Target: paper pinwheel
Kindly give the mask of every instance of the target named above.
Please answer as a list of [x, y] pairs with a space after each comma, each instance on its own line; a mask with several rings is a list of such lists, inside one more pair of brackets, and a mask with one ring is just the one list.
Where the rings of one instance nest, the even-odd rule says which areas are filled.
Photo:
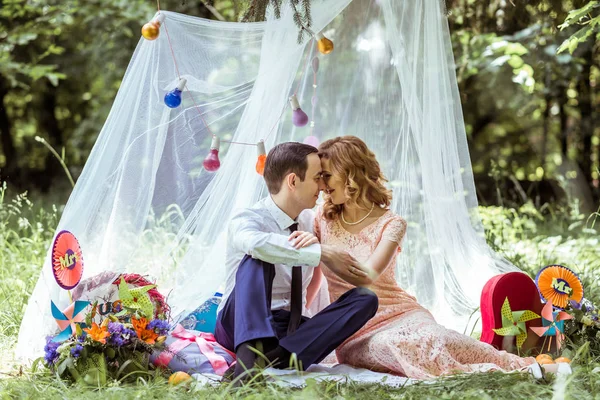
[[82, 312], [86, 309], [85, 308], [92, 303], [85, 301], [75, 301], [64, 310], [60, 311], [53, 301], [51, 301], [51, 307], [52, 315], [55, 319], [61, 331], [57, 336], [52, 339], [53, 342], [62, 342], [76, 333], [76, 324], [81, 323], [86, 319]]
[[77, 240], [73, 234], [64, 230], [59, 232], [54, 241], [52, 249], [52, 267], [54, 276], [59, 286], [64, 289], [69, 290], [74, 288], [79, 282], [82, 276], [83, 270], [83, 261], [81, 249]]
[[155, 285], [148, 285], [131, 289], [122, 277], [119, 286], [119, 296], [123, 306], [139, 311], [144, 316], [148, 318], [152, 318], [154, 313], [154, 306], [147, 292], [157, 286]]
[[551, 301], [555, 308], [564, 309], [570, 300], [574, 300], [578, 303], [582, 301], [584, 293], [582, 284], [578, 276], [568, 268], [560, 265], [550, 265], [541, 269], [538, 273], [535, 280], [542, 299], [546, 301]]
[[[544, 336], [555, 336], [557, 341], [557, 349], [560, 349], [561, 343], [564, 337], [564, 321], [573, 318], [571, 315], [566, 312], [562, 311], [553, 312], [553, 305], [551, 301], [548, 301], [543, 308], [541, 313], [543, 327], [530, 327], [531, 330], [541, 337]], [[550, 349], [551, 341], [548, 346]]]
[[517, 311], [512, 311], [510, 305], [508, 297], [504, 301], [501, 311], [502, 319], [502, 327], [492, 330], [497, 334], [501, 336], [516, 336], [516, 344], [519, 349], [527, 337], [527, 328], [525, 322], [539, 318], [541, 316], [529, 310]]

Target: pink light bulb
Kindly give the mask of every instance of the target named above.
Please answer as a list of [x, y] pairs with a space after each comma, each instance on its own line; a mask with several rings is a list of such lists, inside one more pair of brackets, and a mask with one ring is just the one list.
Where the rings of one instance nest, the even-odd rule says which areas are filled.
[[318, 138], [316, 136], [312, 136], [312, 135], [306, 137], [303, 142], [305, 144], [311, 145], [312, 146], [318, 148], [320, 143]]
[[308, 123], [309, 119], [307, 114], [301, 109], [298, 101], [296, 95], [292, 95], [290, 98], [291, 107], [293, 111], [292, 118], [292, 122], [295, 126], [299, 127], [303, 127]]
[[203, 163], [203, 167], [209, 172], [214, 172], [218, 170], [220, 166], [220, 161], [218, 156], [220, 145], [220, 140], [217, 136], [213, 136], [211, 144], [210, 152], [204, 160]]
[[317, 73], [319, 69], [320, 62], [318, 57], [316, 55], [312, 60], [312, 68], [315, 74], [316, 73]]

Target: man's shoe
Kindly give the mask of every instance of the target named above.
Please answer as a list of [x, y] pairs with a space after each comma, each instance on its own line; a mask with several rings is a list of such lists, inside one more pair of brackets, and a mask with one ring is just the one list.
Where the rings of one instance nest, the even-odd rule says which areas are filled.
[[230, 383], [234, 378], [234, 374], [236, 362], [234, 362], [224, 373], [222, 377], [222, 382]]

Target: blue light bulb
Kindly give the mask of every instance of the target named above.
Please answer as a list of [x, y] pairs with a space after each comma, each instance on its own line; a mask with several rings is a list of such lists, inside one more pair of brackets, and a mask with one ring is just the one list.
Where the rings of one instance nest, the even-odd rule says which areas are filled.
[[182, 92], [178, 89], [176, 88], [165, 95], [164, 101], [167, 106], [171, 108], [176, 108], [180, 105], [182, 100], [181, 96]]
[[187, 82], [185, 78], [181, 78], [176, 88], [166, 94], [164, 98], [164, 101], [167, 106], [171, 108], [177, 108], [181, 103], [182, 99], [181, 94], [182, 96], [182, 90], [184, 89]]

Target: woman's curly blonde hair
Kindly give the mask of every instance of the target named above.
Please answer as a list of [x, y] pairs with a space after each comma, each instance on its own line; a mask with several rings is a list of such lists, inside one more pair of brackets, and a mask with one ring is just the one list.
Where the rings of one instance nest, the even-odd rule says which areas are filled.
[[[378, 162], [374, 154], [360, 138], [353, 136], [342, 136], [323, 142], [319, 147], [319, 156], [329, 160], [334, 173], [340, 175], [345, 182], [345, 194], [349, 198], [348, 203], [353, 205], [358, 204], [359, 200], [364, 204], [374, 203], [382, 207], [389, 207], [392, 197], [392, 192], [383, 185], [388, 181], [382, 173]], [[330, 196], [326, 195], [323, 216], [328, 220], [334, 220], [342, 212], [343, 206], [333, 204]]]

